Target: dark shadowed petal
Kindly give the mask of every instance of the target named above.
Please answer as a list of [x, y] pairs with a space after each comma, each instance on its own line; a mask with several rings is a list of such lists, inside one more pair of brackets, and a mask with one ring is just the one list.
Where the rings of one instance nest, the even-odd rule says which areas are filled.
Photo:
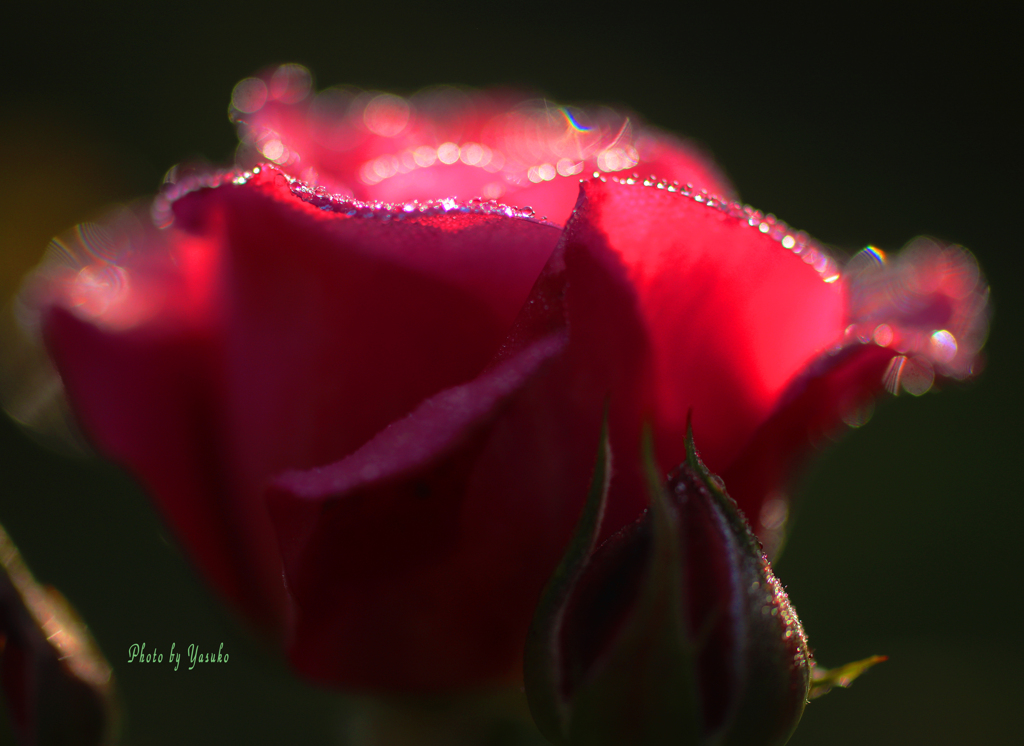
[[80, 253], [80, 265], [36, 284], [36, 305], [42, 308], [43, 332], [82, 425], [101, 451], [129, 467], [154, 495], [196, 560], [225, 592], [258, 620], [280, 625], [284, 601], [280, 561], [262, 497], [269, 476], [287, 468], [306, 468], [332, 462], [355, 450], [393, 420], [403, 417], [431, 394], [474, 378], [498, 349], [558, 238], [558, 228], [517, 217], [512, 211], [441, 204], [419, 206], [414, 214], [344, 202], [312, 204], [303, 187], [270, 168], [259, 173], [188, 192], [157, 206], [174, 223], [164, 230], [141, 229], [126, 239], [131, 246], [115, 261]]
[[[260, 161], [272, 161], [309, 180], [365, 200], [402, 201], [453, 196], [462, 199], [480, 197], [533, 208], [537, 213], [563, 225], [577, 199], [579, 178], [595, 172], [654, 174], [729, 197], [734, 191], [708, 155], [694, 145], [644, 125], [635, 115], [605, 107], [566, 107], [511, 91], [469, 92], [449, 87], [429, 89], [409, 98], [336, 86], [315, 94], [309, 91], [309, 75], [296, 65], [286, 65], [240, 83], [232, 99], [231, 116], [239, 124], [240, 166], [249, 167]], [[293, 85], [274, 84], [274, 80], [291, 80]]]
[[537, 382], [566, 344], [563, 334], [542, 339], [468, 383], [435, 395], [345, 459], [328, 467], [282, 475], [271, 494], [271, 509], [279, 534], [289, 588], [297, 606], [289, 653], [296, 668], [314, 679], [362, 687], [397, 689], [449, 687], [514, 676], [523, 631], [547, 570], [557, 557], [557, 537], [572, 525], [580, 501], [563, 499], [563, 489], [571, 482], [573, 462], [555, 440], [566, 428], [545, 428], [540, 439], [517, 437], [532, 432]]
[[[605, 248], [564, 237], [538, 280], [497, 356], [477, 379], [428, 400], [407, 419], [396, 422], [352, 456], [333, 466], [281, 477], [271, 495], [289, 583], [296, 605], [297, 628], [292, 641], [292, 659], [302, 671], [318, 679], [362, 687], [446, 688], [517, 676], [527, 627], [542, 588], [558, 560], [585, 499], [605, 405], [625, 447], [632, 447], [632, 427], [642, 406], [646, 338], [629, 285]], [[457, 645], [429, 642], [459, 640]]]

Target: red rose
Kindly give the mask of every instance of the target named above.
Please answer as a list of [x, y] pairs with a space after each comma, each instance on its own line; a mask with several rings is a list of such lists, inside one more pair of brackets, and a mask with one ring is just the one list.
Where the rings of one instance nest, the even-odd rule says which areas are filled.
[[242, 171], [180, 179], [154, 201], [153, 222], [124, 213], [103, 226], [80, 226], [68, 255], [39, 274], [26, 294], [80, 424], [101, 451], [129, 468], [144, 484], [212, 583], [252, 618], [284, 633], [293, 665], [312, 679], [387, 690], [445, 688], [515, 677], [532, 609], [579, 516], [606, 401], [615, 463], [605, 533], [626, 525], [642, 511], [639, 436], [644, 420], [652, 421], [661, 465], [681, 463], [687, 410], [708, 465], [722, 476], [764, 540], [772, 542], [783, 521], [785, 502], [778, 491], [810, 439], [854, 415], [887, 382], [919, 393], [936, 376], [968, 376], [986, 331], [985, 286], [968, 252], [927, 242], [892, 266], [873, 252], [843, 271], [820, 245], [776, 219], [730, 201], [731, 186], [696, 149], [609, 109], [565, 109], [500, 94], [467, 94], [446, 88], [411, 100], [334, 88], [311, 96], [303, 68], [287, 66], [236, 86], [231, 114], [240, 122]]

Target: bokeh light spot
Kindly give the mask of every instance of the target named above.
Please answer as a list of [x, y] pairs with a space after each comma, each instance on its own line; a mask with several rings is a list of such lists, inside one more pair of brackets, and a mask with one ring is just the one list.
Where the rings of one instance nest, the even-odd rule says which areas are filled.
[[300, 64], [290, 63], [279, 66], [271, 77], [269, 93], [271, 98], [286, 104], [293, 104], [305, 99], [311, 90], [312, 82], [312, 76], [308, 68]]
[[931, 336], [929, 343], [929, 350], [933, 358], [940, 363], [950, 363], [956, 357], [957, 351], [957, 341], [953, 334], [944, 329], [935, 331]]
[[434, 148], [427, 146], [419, 146], [413, 152], [413, 156], [415, 164], [420, 167], [428, 167], [433, 165], [437, 160], [438, 156], [437, 152]]
[[788, 518], [789, 511], [788, 506], [788, 500], [780, 492], [776, 491], [770, 494], [760, 510], [759, 518], [761, 525], [765, 528], [773, 531], [783, 528]]
[[449, 165], [456, 163], [460, 157], [460, 147], [456, 144], [452, 142], [447, 142], [438, 147], [437, 152], [437, 157], [440, 162]]
[[498, 199], [503, 195], [505, 190], [504, 185], [499, 182], [490, 182], [483, 187], [481, 195], [487, 199]]
[[364, 112], [364, 123], [371, 132], [384, 137], [395, 137], [405, 129], [410, 119], [410, 105], [402, 98], [392, 94], [381, 94], [374, 97], [367, 105]]
[[231, 107], [242, 113], [249, 114], [259, 111], [266, 103], [268, 96], [268, 90], [266, 85], [261, 79], [249, 77], [236, 84], [232, 92], [231, 101]]

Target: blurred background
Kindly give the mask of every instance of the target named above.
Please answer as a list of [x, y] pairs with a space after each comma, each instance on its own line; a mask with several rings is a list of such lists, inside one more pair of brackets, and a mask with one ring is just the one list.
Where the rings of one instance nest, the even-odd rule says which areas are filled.
[[[819, 662], [828, 667], [881, 652], [891, 658], [854, 685], [811, 704], [792, 745], [1016, 743], [1023, 697], [1020, 568], [1022, 405], [1021, 278], [1019, 120], [1010, 108], [1020, 92], [1019, 17], [852, 10], [840, 20], [741, 14], [718, 4], [657, 15], [631, 3], [609, 14], [581, 4], [534, 13], [521, 4], [478, 7], [268, 3], [256, 0], [235, 6], [180, 2], [147, 6], [121, 2], [69, 11], [42, 4], [6, 12], [0, 121], [0, 291], [6, 299], [54, 235], [118, 202], [153, 194], [169, 166], [194, 157], [227, 164], [237, 142], [225, 112], [233, 84], [267, 65], [295, 60], [309, 66], [319, 87], [342, 83], [406, 94], [434, 83], [520, 85], [566, 103], [594, 101], [626, 105], [654, 124], [689, 136], [708, 146], [747, 202], [849, 252], [870, 243], [890, 251], [925, 232], [972, 248], [992, 283], [995, 312], [985, 372], [975, 381], [921, 397], [885, 397], [870, 423], [823, 450], [803, 478], [792, 537], [776, 568], [804, 621]], [[0, 420], [0, 518], [40, 581], [58, 586], [85, 617], [118, 676], [131, 744], [337, 743], [348, 706], [293, 679], [275, 655], [246, 634], [203, 587], [137, 487], [117, 469], [95, 459], [69, 458], [45, 449], [5, 417]], [[171, 640], [231, 651], [230, 663], [188, 671], [126, 663], [130, 643], [166, 649]], [[0, 713], [0, 744], [11, 738]]]

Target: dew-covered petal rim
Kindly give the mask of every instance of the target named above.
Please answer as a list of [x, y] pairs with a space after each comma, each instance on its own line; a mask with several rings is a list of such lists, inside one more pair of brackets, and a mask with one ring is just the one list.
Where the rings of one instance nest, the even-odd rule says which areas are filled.
[[[844, 273], [825, 247], [770, 215], [715, 196], [652, 179], [598, 177], [584, 183], [580, 204], [566, 230], [568, 244], [577, 233], [593, 245], [603, 240], [618, 259], [635, 292], [651, 347], [652, 405], [659, 461], [666, 468], [683, 460], [683, 426], [692, 407], [695, 436], [711, 468], [726, 476], [730, 489], [764, 539], [778, 539], [777, 530], [759, 521], [762, 506], [788, 481], [798, 457], [824, 431], [850, 419], [883, 388], [923, 393], [936, 375], [961, 379], [972, 372], [987, 329], [987, 287], [968, 251], [921, 238], [893, 260], [869, 261], [858, 255]], [[769, 525], [778, 521], [778, 511], [765, 517]]]
[[239, 130], [238, 164], [244, 168], [269, 160], [310, 182], [361, 199], [393, 202], [444, 197], [497, 199], [532, 209], [560, 225], [565, 223], [576, 201], [578, 179], [591, 173], [651, 173], [721, 195], [733, 195], [733, 188], [707, 153], [697, 146], [645, 125], [635, 115], [603, 106], [568, 107], [510, 90], [470, 91], [449, 87], [429, 88], [410, 97], [338, 86], [313, 93], [309, 71], [294, 64], [279, 66], [237, 84], [229, 111]]
[[774, 220], [762, 230], [763, 214], [707, 194], [660, 182], [595, 178], [584, 183], [580, 203], [567, 229], [567, 242], [588, 244], [591, 252], [603, 251], [613, 257], [625, 282], [632, 290], [649, 344], [650, 397], [659, 461], [665, 469], [683, 462], [686, 416], [692, 409], [695, 437], [712, 469], [721, 472], [771, 410], [786, 383], [807, 363], [838, 340], [843, 330], [844, 297], [836, 263], [806, 236], [792, 237], [794, 250], [787, 250], [772, 230], [787, 230]]

